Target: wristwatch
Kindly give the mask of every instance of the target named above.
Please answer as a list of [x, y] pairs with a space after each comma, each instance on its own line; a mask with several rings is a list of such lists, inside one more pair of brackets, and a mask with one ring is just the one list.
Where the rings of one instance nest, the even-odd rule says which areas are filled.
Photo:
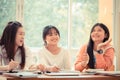
[[103, 50], [101, 49], [96, 51], [100, 54], [104, 53], [103, 52]]

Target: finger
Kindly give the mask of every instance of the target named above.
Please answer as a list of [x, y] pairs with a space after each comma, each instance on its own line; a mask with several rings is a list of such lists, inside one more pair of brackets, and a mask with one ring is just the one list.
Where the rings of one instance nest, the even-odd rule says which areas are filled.
[[87, 53], [87, 47], [85, 47], [85, 53]]
[[86, 53], [84, 53], [83, 56], [88, 56], [88, 54]]
[[11, 59], [10, 62], [13, 62], [15, 60]]
[[111, 38], [103, 44], [105, 44], [105, 45], [109, 44], [112, 40]]
[[54, 71], [56, 71], [56, 72], [60, 70], [60, 68], [54, 67]]

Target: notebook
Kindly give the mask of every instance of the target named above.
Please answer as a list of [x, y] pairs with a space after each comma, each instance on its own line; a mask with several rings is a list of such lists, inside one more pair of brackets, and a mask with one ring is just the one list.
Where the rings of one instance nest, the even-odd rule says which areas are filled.
[[45, 73], [45, 75], [54, 76], [79, 76], [80, 74], [80, 72], [78, 71], [74, 71], [64, 70], [66, 71], [53, 72], [49, 73]]

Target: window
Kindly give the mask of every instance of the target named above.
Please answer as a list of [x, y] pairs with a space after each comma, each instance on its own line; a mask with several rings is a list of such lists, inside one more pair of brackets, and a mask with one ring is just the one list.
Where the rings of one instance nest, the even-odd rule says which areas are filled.
[[[7, 22], [15, 19], [20, 21], [24, 23], [25, 24], [23, 24], [26, 30], [26, 36], [25, 40], [26, 45], [30, 46], [31, 47], [39, 47], [43, 46], [42, 33], [43, 28], [47, 25], [53, 25], [57, 27], [60, 31], [61, 36], [60, 45], [62, 46], [70, 49], [77, 48], [77, 49], [82, 45], [88, 41], [90, 30], [93, 24], [97, 23], [95, 22], [100, 22], [107, 23], [110, 28], [111, 33], [112, 31], [112, 27], [111, 29], [112, 23], [112, 9], [108, 9], [111, 8], [112, 8], [112, 0], [109, 1], [109, 4], [106, 5], [106, 1], [108, 0], [91, 0], [93, 1], [87, 0], [34, 0], [34, 2], [31, 0], [13, 0], [11, 1], [4, 0], [0, 1], [0, 22], [1, 20], [0, 29], [0, 34], [1, 36], [4, 27]], [[107, 19], [109, 16], [109, 20]]]
[[28, 45], [32, 47], [39, 47], [43, 46], [42, 32], [44, 27], [48, 25], [53, 25], [57, 27], [60, 31], [61, 36], [60, 45], [67, 47], [65, 46], [67, 46], [67, 42], [68, 38], [67, 40], [68, 30], [68, 0], [34, 0], [34, 5], [33, 2], [30, 0], [25, 0], [25, 2], [24, 7], [25, 5], [24, 12], [24, 24], [26, 29], [27, 29], [26, 33], [27, 37], [26, 35], [26, 41], [27, 45]]
[[13, 1], [7, 0], [0, 0], [0, 37], [2, 34], [3, 30], [6, 25], [6, 23], [12, 20], [15, 20], [16, 18], [15, 14], [16, 16], [16, 0], [11, 0]]
[[[43, 46], [42, 33], [43, 28], [48, 25], [52, 25], [56, 26], [59, 30], [60, 31], [61, 39], [59, 45], [63, 47], [67, 48], [74, 54], [71, 54], [72, 60], [73, 62], [76, 57], [74, 53], [76, 53], [75, 49], [76, 50], [78, 50], [81, 46], [82, 45], [88, 42], [88, 39], [90, 34], [90, 30], [93, 25], [97, 22], [102, 22], [106, 24], [110, 30], [112, 36], [112, 32], [113, 18], [112, 20], [113, 14], [113, 0], [0, 0], [0, 35], [1, 35], [5, 25], [8, 21], [15, 20], [22, 22], [26, 30], [26, 34], [25, 41], [26, 45], [30, 46], [31, 47], [39, 47], [39, 48]], [[109, 1], [109, 5], [108, 3]]]
[[[87, 42], [88, 40], [88, 35], [90, 31], [89, 31], [91, 27], [94, 23], [98, 21], [98, 0], [91, 0], [93, 1], [87, 0], [34, 0], [34, 5], [33, 2], [30, 0], [25, 0], [24, 7], [24, 23], [26, 30], [27, 28], [26, 35], [26, 41], [27, 45], [34, 47], [39, 47], [43, 45], [42, 35], [42, 31], [45, 26], [48, 25], [53, 25], [57, 27], [60, 31], [61, 36], [60, 45], [64, 47], [71, 48], [79, 48], [82, 44]], [[92, 4], [94, 3], [95, 5]]]
[[72, 0], [72, 4], [71, 2], [72, 8], [72, 16], [71, 14], [72, 19], [71, 24], [72, 22], [71, 27], [71, 47], [74, 48], [78, 48], [82, 45], [88, 42], [88, 39], [90, 34], [90, 30], [93, 25], [97, 22], [98, 22], [98, 6], [99, 8], [98, 3], [99, 5], [98, 0]]

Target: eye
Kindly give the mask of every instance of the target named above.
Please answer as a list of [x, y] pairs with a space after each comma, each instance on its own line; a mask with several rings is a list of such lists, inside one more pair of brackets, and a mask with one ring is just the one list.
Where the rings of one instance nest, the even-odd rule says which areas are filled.
[[52, 36], [52, 34], [48, 34], [48, 36]]
[[23, 35], [24, 37], [25, 33], [21, 32], [20, 34], [19, 32], [19, 35]]
[[55, 33], [55, 35], [58, 35], [58, 33]]
[[93, 29], [92, 32], [95, 32], [97, 30]]

